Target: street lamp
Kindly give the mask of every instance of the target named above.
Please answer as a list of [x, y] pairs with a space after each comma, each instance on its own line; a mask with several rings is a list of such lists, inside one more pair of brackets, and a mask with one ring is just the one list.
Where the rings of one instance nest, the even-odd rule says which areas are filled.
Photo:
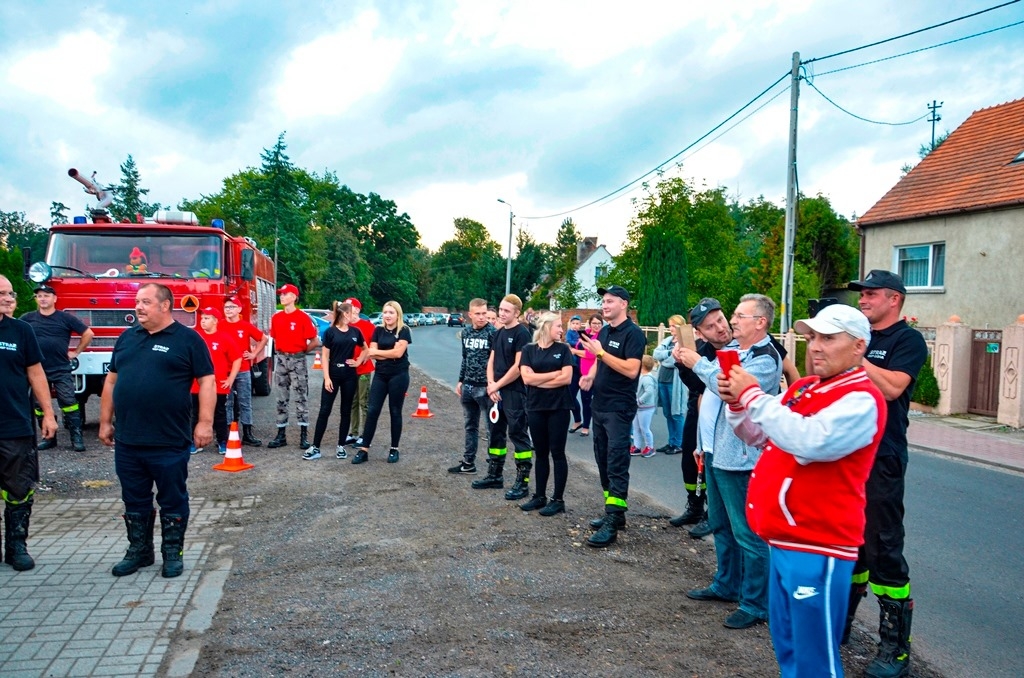
[[505, 295], [507, 296], [510, 292], [511, 276], [511, 255], [513, 228], [513, 220], [514, 216], [511, 204], [498, 197], [497, 201], [508, 206], [509, 210], [509, 232], [508, 251], [506, 273]]

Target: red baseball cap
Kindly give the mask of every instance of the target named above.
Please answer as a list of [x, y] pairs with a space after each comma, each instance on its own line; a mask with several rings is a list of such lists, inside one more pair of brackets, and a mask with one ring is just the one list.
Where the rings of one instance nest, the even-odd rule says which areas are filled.
[[237, 296], [231, 296], [225, 300], [225, 305], [229, 303], [241, 307], [242, 305], [240, 298]]
[[223, 316], [222, 311], [214, 307], [210, 306], [204, 308], [200, 310], [201, 315], [205, 315], [213, 317], [219, 320], [223, 320]]
[[361, 311], [362, 306], [359, 300], [355, 298], [352, 297], [345, 299], [343, 303], [348, 303], [352, 305], [356, 309]]
[[276, 291], [280, 295], [286, 293], [292, 293], [299, 297], [299, 289], [294, 285], [289, 283], [284, 285]]

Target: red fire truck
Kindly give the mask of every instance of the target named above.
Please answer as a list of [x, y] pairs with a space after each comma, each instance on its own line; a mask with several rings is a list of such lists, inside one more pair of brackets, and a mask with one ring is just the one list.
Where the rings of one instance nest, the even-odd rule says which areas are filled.
[[[79, 401], [84, 404], [90, 395], [100, 395], [113, 347], [121, 332], [136, 323], [135, 294], [141, 285], [152, 281], [166, 285], [174, 294], [173, 318], [187, 327], [198, 327], [199, 310], [209, 305], [221, 309], [227, 296], [238, 296], [243, 305], [241, 315], [266, 333], [276, 306], [274, 261], [251, 238], [235, 237], [225, 232], [223, 220], [215, 219], [210, 226], [199, 226], [197, 216], [191, 212], [159, 211], [150, 220], [138, 216], [135, 223], [113, 222], [106, 208], [112, 201], [111, 193], [73, 168], [68, 174], [84, 185], [87, 193], [95, 195], [100, 204], [91, 211], [91, 219], [75, 217], [73, 223], [51, 226], [45, 259], [28, 267], [28, 278], [36, 284], [45, 283], [56, 290], [59, 308], [80, 318], [96, 335], [87, 350], [80, 355], [74, 373]], [[264, 355], [251, 368], [254, 395], [267, 396], [271, 391], [271, 362]]]

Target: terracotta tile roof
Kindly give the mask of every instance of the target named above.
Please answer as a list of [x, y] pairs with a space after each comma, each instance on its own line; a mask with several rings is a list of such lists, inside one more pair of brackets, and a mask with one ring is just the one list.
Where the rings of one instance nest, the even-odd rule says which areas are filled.
[[1013, 163], [1024, 151], [1024, 98], [1007, 103], [976, 111], [953, 132], [937, 149], [927, 156], [891, 189], [857, 221], [859, 226], [871, 226], [928, 217], [1020, 205], [1024, 207], [1024, 160]]

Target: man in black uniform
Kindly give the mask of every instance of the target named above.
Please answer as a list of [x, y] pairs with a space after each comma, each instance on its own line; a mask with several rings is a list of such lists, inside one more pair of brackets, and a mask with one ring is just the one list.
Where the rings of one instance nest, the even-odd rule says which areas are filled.
[[[38, 310], [27, 313], [20, 318], [32, 326], [38, 340], [43, 357], [43, 366], [49, 386], [54, 391], [64, 419], [64, 425], [69, 433], [74, 451], [80, 452], [85, 450], [82, 433], [83, 417], [75, 392], [75, 384], [69, 354], [70, 336], [75, 333], [81, 337], [78, 345], [73, 352], [72, 358], [77, 358], [93, 339], [93, 332], [76, 316], [56, 309], [56, 292], [52, 287], [41, 285], [35, 288], [34, 294]], [[56, 447], [56, 436], [50, 438], [44, 437], [38, 444], [39, 451]], [[42, 414], [39, 403], [34, 402], [36, 419], [41, 422]]]
[[498, 312], [498, 329], [492, 339], [492, 348], [487, 367], [487, 394], [493, 403], [499, 403], [499, 416], [491, 429], [487, 476], [472, 483], [474, 489], [503, 488], [503, 469], [507, 452], [507, 441], [511, 440], [514, 447], [517, 472], [515, 483], [505, 494], [506, 500], [518, 500], [528, 495], [529, 473], [532, 468], [533, 444], [529, 433], [525, 405], [525, 387], [520, 375], [519, 364], [523, 347], [533, 341], [530, 332], [519, 320], [523, 302], [516, 294], [508, 294], [501, 300]]
[[582, 333], [580, 339], [584, 347], [597, 357], [589, 373], [581, 377], [579, 388], [592, 391], [592, 428], [595, 457], [605, 498], [605, 515], [590, 524], [599, 528], [587, 541], [591, 547], [606, 547], [617, 540], [617, 530], [624, 528], [627, 506], [632, 422], [637, 410], [636, 395], [641, 362], [647, 342], [646, 336], [627, 315], [630, 294], [622, 287], [613, 285], [608, 288], [599, 288], [598, 292], [602, 297], [602, 314], [606, 323], [594, 341]]
[[863, 365], [869, 377], [882, 393], [888, 404], [886, 427], [867, 484], [865, 543], [861, 547], [854, 571], [844, 641], [848, 638], [857, 605], [866, 594], [869, 584], [880, 605], [880, 640], [878, 654], [865, 670], [865, 675], [874, 678], [893, 678], [909, 675], [910, 632], [914, 604], [910, 596], [909, 567], [904, 555], [904, 494], [906, 469], [908, 462], [907, 435], [909, 405], [918, 374], [927, 357], [927, 346], [921, 334], [901, 319], [901, 311], [907, 295], [901, 276], [886, 270], [871, 270], [864, 280], [851, 282], [847, 288], [860, 292], [859, 306], [871, 325], [871, 338]]
[[[449, 473], [458, 474], [476, 474], [475, 462], [478, 445], [481, 413], [486, 417], [491, 403], [487, 393], [487, 365], [489, 361], [493, 337], [496, 331], [487, 321], [487, 302], [479, 297], [469, 301], [468, 314], [470, 325], [461, 330], [462, 358], [460, 372], [455, 391], [460, 398], [463, 410], [465, 433], [463, 459], [461, 463], [448, 469]], [[486, 426], [490, 429], [490, 422], [488, 418]]]
[[42, 356], [32, 328], [26, 323], [12, 317], [16, 302], [16, 294], [9, 279], [0, 274], [0, 411], [3, 415], [0, 419], [0, 494], [4, 501], [4, 562], [18, 571], [31, 570], [35, 564], [26, 547], [35, 484], [40, 477], [29, 393], [39, 400], [43, 411], [41, 430], [44, 437], [55, 435], [57, 427], [42, 364]]
[[[111, 569], [114, 576], [125, 576], [154, 563], [153, 530], [156, 513], [153, 509], [153, 486], [157, 489], [162, 531], [163, 578], [178, 577], [183, 571], [183, 541], [189, 517], [187, 481], [190, 444], [202, 448], [213, 440], [213, 415], [217, 398], [213, 364], [209, 351], [199, 334], [172, 319], [173, 294], [164, 284], [148, 283], [138, 289], [135, 308], [139, 323], [124, 332], [115, 345], [101, 399], [99, 440], [115, 447], [115, 470], [121, 483], [129, 545], [125, 558]], [[192, 416], [191, 385], [197, 379], [199, 386], [199, 414], [194, 431], [190, 431]]]

